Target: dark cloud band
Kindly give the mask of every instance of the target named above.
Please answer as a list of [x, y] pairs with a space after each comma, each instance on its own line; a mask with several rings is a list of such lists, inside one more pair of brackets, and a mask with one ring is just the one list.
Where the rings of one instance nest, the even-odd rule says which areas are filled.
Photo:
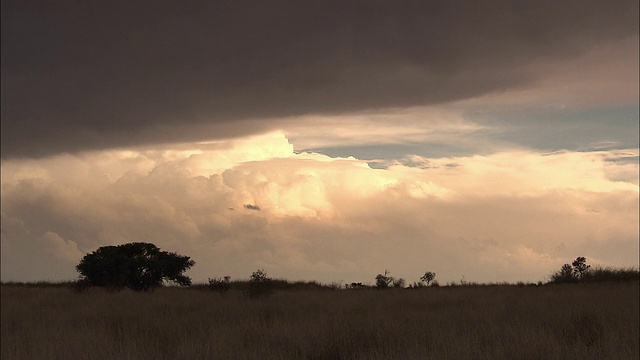
[[265, 119], [305, 114], [329, 114], [378, 108], [434, 104], [471, 97], [535, 81], [527, 67], [533, 62], [551, 59], [569, 59], [598, 43], [638, 34], [638, 1], [557, 1], [539, 2], [477, 1], [460, 2], [442, 1], [201, 1], [183, 2], [165, 1], [55, 2], [2, 1], [2, 157], [42, 156], [54, 153], [119, 146], [237, 136], [271, 128], [272, 123]]

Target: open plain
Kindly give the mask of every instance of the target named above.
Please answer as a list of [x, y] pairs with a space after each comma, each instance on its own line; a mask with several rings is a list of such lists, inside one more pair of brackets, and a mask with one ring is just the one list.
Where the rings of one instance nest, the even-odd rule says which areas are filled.
[[393, 289], [382, 290], [362, 289], [277, 291], [269, 296], [253, 298], [234, 290], [221, 294], [203, 289], [161, 288], [149, 293], [137, 293], [129, 291], [109, 292], [97, 288], [78, 294], [65, 287], [27, 286], [4, 284], [1, 289], [1, 359], [348, 359], [639, 359], [639, 283], [635, 281], [620, 282], [531, 286], [502, 285], [433, 287], [409, 290]]

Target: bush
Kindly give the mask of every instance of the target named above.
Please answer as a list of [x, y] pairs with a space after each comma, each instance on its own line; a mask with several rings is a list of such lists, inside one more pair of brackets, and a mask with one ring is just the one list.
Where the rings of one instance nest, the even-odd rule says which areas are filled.
[[591, 268], [591, 266], [586, 264], [586, 257], [579, 257], [570, 265], [565, 263], [560, 270], [551, 276], [551, 283], [557, 283], [590, 282], [621, 281], [636, 281], [640, 280], [640, 269], [634, 268], [621, 268], [599, 267]]
[[574, 274], [573, 267], [568, 264], [564, 264], [558, 272], [554, 273], [551, 277], [551, 282], [556, 283], [568, 283], [575, 282], [578, 280]]
[[376, 282], [375, 284], [377, 289], [385, 289], [391, 286], [392, 280], [391, 278], [387, 276], [388, 272], [388, 271], [385, 270], [385, 275], [379, 274], [375, 277]]
[[618, 281], [640, 281], [640, 273], [639, 269], [635, 268], [621, 268], [599, 267], [595, 267], [588, 272], [583, 275], [580, 281], [587, 282], [595, 282]]
[[366, 285], [361, 282], [353, 282], [350, 284], [346, 284], [345, 287], [347, 289], [362, 289], [367, 288], [367, 285]]
[[393, 286], [397, 288], [404, 288], [405, 286], [405, 279], [403, 278], [399, 278], [397, 279], [393, 279]]
[[378, 274], [375, 279], [376, 281], [375, 285], [377, 289], [384, 289], [392, 287], [399, 288], [404, 288], [406, 283], [404, 278], [395, 278], [389, 275], [389, 271], [386, 269], [384, 274]]
[[218, 292], [222, 294], [230, 290], [231, 285], [230, 280], [230, 276], [226, 276], [223, 278], [218, 277], [211, 279], [213, 278], [208, 278], [209, 285], [208, 285], [211, 290]]
[[433, 281], [435, 278], [437, 273], [428, 271], [429, 272], [425, 272], [425, 273], [420, 279], [420, 281], [426, 283], [427, 286], [429, 286], [432, 280]]
[[253, 298], [264, 297], [270, 295], [273, 291], [273, 280], [268, 277], [264, 269], [259, 269], [253, 273], [250, 277], [249, 283], [249, 287], [247, 291], [247, 295]]

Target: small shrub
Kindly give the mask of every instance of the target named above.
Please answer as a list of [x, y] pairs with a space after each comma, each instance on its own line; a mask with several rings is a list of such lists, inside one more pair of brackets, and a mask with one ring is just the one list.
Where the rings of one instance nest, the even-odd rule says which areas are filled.
[[211, 290], [218, 292], [222, 294], [230, 290], [231, 284], [230, 280], [230, 276], [226, 276], [223, 278], [218, 277], [214, 278], [210, 278], [208, 279], [209, 285], [208, 285]]
[[576, 282], [577, 280], [576, 276], [574, 274], [573, 268], [572, 266], [568, 264], [564, 264], [558, 272], [554, 273], [551, 277], [551, 282], [556, 283], [567, 283]]
[[352, 289], [363, 289], [367, 287], [367, 286], [362, 283], [362, 282], [353, 282], [350, 284], [345, 285], [345, 288]]
[[586, 282], [595, 282], [618, 281], [640, 281], [640, 271], [635, 268], [620, 268], [600, 267], [598, 266], [585, 273], [581, 279], [581, 281]]
[[405, 286], [405, 279], [403, 278], [399, 278], [397, 279], [393, 279], [393, 286], [399, 288], [404, 288]]
[[376, 288], [380, 289], [384, 289], [389, 288], [392, 283], [393, 279], [392, 278], [388, 276], [388, 272], [386, 269], [384, 275], [380, 274], [379, 274], [375, 277], [376, 283]]
[[420, 278], [421, 282], [427, 283], [426, 284], [428, 287], [433, 280], [435, 279], [437, 273], [428, 271], [429, 272], [425, 272], [425, 274]]
[[259, 269], [253, 273], [250, 277], [249, 285], [247, 293], [249, 297], [256, 298], [261, 297], [265, 297], [269, 295], [273, 292], [273, 280], [268, 277], [264, 269]]

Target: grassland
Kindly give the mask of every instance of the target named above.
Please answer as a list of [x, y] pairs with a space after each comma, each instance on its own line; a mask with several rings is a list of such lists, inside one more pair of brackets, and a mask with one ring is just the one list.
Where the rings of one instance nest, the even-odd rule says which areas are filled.
[[639, 281], [615, 282], [530, 286], [462, 286], [405, 290], [397, 289], [328, 290], [314, 289], [276, 292], [270, 296], [255, 299], [233, 290], [223, 294], [201, 289], [161, 288], [151, 293], [111, 292], [95, 289], [82, 293], [75, 293], [64, 287], [2, 285], [1, 290], [1, 359], [331, 359], [639, 359]]

